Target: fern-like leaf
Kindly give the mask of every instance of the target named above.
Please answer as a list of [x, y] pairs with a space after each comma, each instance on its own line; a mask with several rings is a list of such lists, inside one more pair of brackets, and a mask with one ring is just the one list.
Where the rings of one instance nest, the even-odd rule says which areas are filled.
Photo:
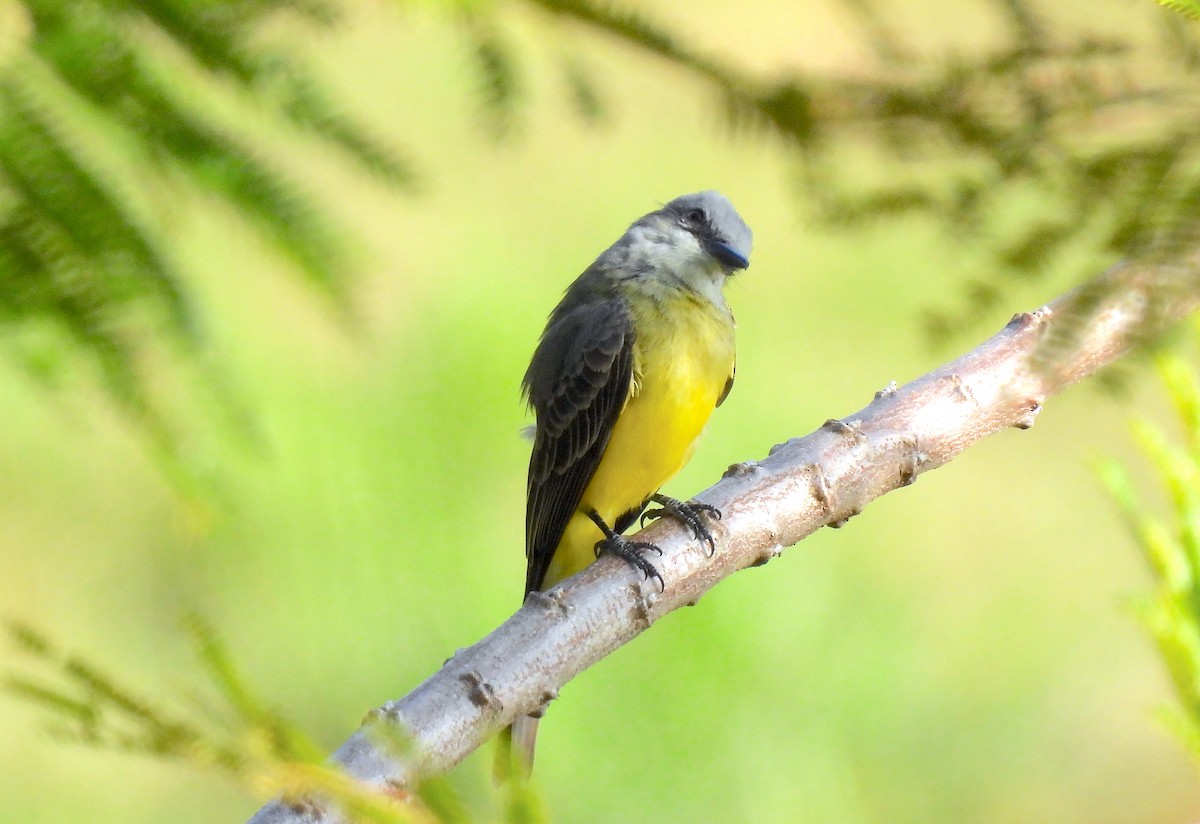
[[1156, 0], [1163, 6], [1167, 8], [1180, 13], [1194, 20], [1200, 20], [1200, 0]]

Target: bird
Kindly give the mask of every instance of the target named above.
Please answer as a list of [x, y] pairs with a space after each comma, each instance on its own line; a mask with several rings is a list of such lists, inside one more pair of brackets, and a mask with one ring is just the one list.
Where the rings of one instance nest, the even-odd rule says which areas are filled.
[[[711, 190], [680, 196], [638, 219], [568, 287], [549, 317], [522, 382], [523, 394], [534, 414], [533, 444], [527, 479], [525, 595], [548, 588], [583, 569], [603, 553], [618, 555], [665, 590], [665, 582], [647, 555], [658, 547], [622, 535], [634, 523], [668, 515], [682, 521], [713, 552], [716, 544], [704, 520], [721, 516], [713, 506], [663, 496], [658, 489], [687, 463], [711, 414], [729, 395], [735, 376], [735, 320], [722, 291], [728, 277], [748, 267], [753, 234], [727, 198]], [[539, 718], [520, 715], [505, 732], [497, 758], [497, 776], [530, 775]]]

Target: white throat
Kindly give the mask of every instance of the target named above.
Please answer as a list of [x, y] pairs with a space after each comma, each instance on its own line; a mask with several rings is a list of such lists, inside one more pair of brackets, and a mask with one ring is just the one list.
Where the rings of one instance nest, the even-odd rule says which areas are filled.
[[631, 229], [632, 248], [642, 252], [639, 257], [657, 270], [655, 275], [639, 278], [637, 286], [650, 294], [667, 296], [677, 294], [683, 289], [700, 295], [719, 308], [728, 309], [722, 290], [726, 277], [725, 269], [701, 245], [693, 234], [675, 226], [660, 228], [636, 226]]

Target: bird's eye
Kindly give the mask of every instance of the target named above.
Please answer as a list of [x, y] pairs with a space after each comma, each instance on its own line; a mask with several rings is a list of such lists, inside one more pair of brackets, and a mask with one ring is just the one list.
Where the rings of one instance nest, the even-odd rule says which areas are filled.
[[693, 209], [684, 214], [684, 220], [689, 224], [697, 226], [702, 225], [707, 222], [707, 215], [703, 209]]

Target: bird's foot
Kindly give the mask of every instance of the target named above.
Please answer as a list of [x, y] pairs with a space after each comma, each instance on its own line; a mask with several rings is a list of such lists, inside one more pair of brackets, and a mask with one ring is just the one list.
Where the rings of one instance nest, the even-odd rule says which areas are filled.
[[646, 579], [656, 579], [661, 591], [665, 591], [665, 582], [658, 570], [651, 562], [644, 557], [643, 552], [653, 552], [661, 555], [661, 549], [652, 543], [631, 540], [621, 535], [615, 534], [595, 544], [597, 557], [603, 553], [613, 554], [621, 558], [644, 574]]
[[640, 517], [640, 526], [644, 527], [647, 521], [670, 515], [682, 522], [690, 528], [694, 538], [707, 544], [709, 557], [715, 552], [715, 540], [704, 522], [705, 515], [719, 521], [723, 515], [717, 508], [710, 505], [691, 501], [686, 502], [656, 493], [649, 498], [662, 508], [643, 512]]
[[590, 516], [606, 537], [595, 545], [595, 552], [597, 557], [604, 553], [616, 555], [644, 574], [645, 578], [657, 580], [661, 591], [665, 591], [665, 582], [656, 567], [644, 557], [644, 552], [653, 552], [661, 556], [662, 550], [652, 543], [632, 540], [614, 531], [595, 513]]

